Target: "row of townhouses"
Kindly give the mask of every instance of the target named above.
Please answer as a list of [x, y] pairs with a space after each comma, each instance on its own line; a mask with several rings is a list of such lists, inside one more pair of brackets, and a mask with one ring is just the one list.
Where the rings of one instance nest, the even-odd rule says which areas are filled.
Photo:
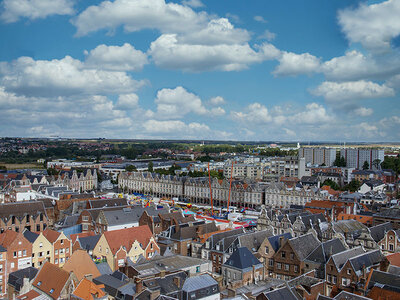
[[[229, 190], [231, 189], [230, 196], [231, 206], [237, 206], [258, 207], [262, 205], [288, 207], [291, 205], [303, 205], [313, 199], [318, 200], [328, 199], [329, 195], [321, 193], [318, 189], [288, 189], [282, 184], [273, 183], [266, 185], [254, 182], [243, 180], [233, 180], [231, 184], [229, 180], [219, 180], [213, 177], [211, 180], [211, 191], [213, 200], [215, 206], [227, 206], [227, 202], [229, 198]], [[181, 199], [187, 199], [193, 203], [206, 204], [210, 204], [210, 183], [209, 179], [204, 177], [198, 178], [189, 178], [144, 172], [124, 172], [119, 177], [119, 188], [125, 191], [130, 192], [149, 193], [158, 197], [175, 197]]]

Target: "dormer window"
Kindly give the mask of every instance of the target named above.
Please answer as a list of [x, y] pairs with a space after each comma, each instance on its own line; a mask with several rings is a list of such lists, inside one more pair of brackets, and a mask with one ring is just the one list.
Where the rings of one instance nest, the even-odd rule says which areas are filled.
[[42, 282], [40, 280], [37, 284], [37, 286], [40, 286]]
[[49, 292], [51, 295], [54, 291], [54, 290], [53, 287]]

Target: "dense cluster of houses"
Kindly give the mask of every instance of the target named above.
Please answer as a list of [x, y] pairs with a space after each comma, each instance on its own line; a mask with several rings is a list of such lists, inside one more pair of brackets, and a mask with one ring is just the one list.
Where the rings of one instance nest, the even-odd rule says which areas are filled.
[[205, 218], [190, 211], [172, 209], [167, 205], [132, 205], [124, 198], [99, 199], [90, 194], [70, 195], [56, 201], [39, 200], [0, 204], [0, 296], [6, 299], [236, 299], [383, 299], [395, 299], [400, 296], [400, 231], [394, 214], [389, 214], [383, 210], [373, 216], [370, 225], [354, 219], [340, 219], [347, 207], [337, 211], [327, 206], [319, 212], [313, 205], [309, 208], [273, 209], [263, 206], [258, 217], [257, 226], [250, 226], [246, 223], [217, 219]]

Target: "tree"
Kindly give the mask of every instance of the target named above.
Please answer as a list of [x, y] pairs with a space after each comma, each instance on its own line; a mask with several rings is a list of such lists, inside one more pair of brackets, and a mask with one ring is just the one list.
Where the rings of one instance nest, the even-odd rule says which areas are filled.
[[59, 173], [59, 171], [53, 168], [48, 168], [47, 171], [48, 175], [58, 175]]
[[336, 156], [336, 158], [333, 164], [334, 166], [341, 167], [346, 167], [346, 161], [344, 157], [340, 155], [339, 151]]
[[375, 159], [372, 163], [372, 165], [375, 169], [379, 170], [380, 169], [381, 161], [380, 159]]
[[354, 192], [358, 190], [360, 188], [361, 184], [360, 182], [354, 179], [351, 182], [343, 187], [342, 190], [347, 191]]
[[126, 171], [130, 172], [137, 171], [137, 168], [133, 165], [127, 165], [125, 169]]
[[338, 184], [330, 179], [326, 179], [323, 183], [323, 185], [325, 185], [329, 186], [333, 189], [335, 190], [339, 190], [339, 188], [340, 188]]
[[154, 166], [152, 161], [151, 160], [148, 164], [148, 170], [149, 172], [153, 172], [155, 170], [153, 168]]
[[369, 170], [369, 165], [368, 161], [365, 161], [362, 167], [363, 170]]

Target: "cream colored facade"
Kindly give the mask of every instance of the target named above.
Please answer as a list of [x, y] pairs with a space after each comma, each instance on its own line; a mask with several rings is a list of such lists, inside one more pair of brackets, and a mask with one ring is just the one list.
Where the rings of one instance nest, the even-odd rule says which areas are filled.
[[111, 269], [111, 270], [115, 270], [114, 261], [114, 256], [104, 235], [103, 233], [100, 238], [93, 250], [93, 256], [96, 258], [105, 258]]
[[145, 252], [140, 245], [141, 244], [137, 241], [135, 241], [132, 245], [132, 246], [129, 252], [128, 253], [129, 258], [134, 262], [135, 262], [139, 259], [140, 255], [145, 256]]
[[32, 245], [32, 267], [39, 268], [43, 264], [45, 260], [52, 262], [52, 245], [41, 232], [39, 235]]

